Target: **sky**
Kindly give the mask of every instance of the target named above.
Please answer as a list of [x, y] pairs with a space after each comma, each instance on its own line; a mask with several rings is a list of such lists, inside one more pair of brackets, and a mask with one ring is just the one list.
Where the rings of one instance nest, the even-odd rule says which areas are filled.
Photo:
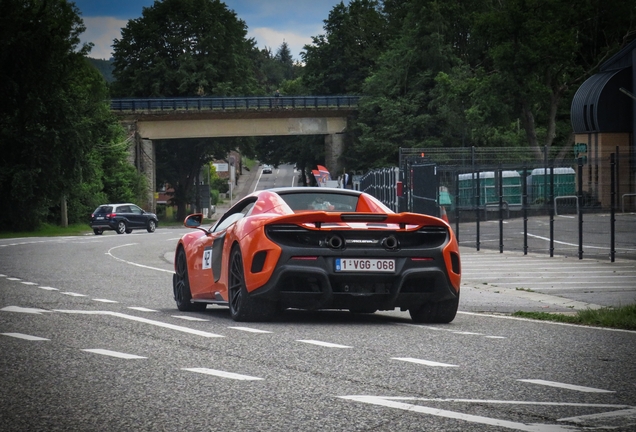
[[[303, 46], [312, 42], [311, 37], [324, 34], [323, 25], [333, 7], [341, 2], [348, 4], [349, 0], [224, 0], [229, 9], [234, 10], [238, 17], [245, 22], [248, 28], [248, 38], [254, 38], [259, 48], [269, 47], [274, 54], [284, 41], [288, 44], [294, 60], [299, 61]], [[125, 27], [129, 20], [141, 17], [143, 7], [151, 7], [156, 0], [69, 0], [74, 2], [79, 10], [86, 29], [81, 38], [81, 42], [92, 42], [94, 45], [89, 56], [93, 58], [108, 59], [112, 56], [112, 40], [121, 38], [121, 28]]]

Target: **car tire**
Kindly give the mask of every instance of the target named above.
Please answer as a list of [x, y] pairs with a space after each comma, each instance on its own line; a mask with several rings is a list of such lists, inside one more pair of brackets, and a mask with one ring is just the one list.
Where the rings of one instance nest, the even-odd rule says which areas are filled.
[[125, 233], [128, 234], [132, 233], [133, 230], [131, 229], [127, 229], [126, 228]]
[[184, 249], [180, 248], [177, 254], [176, 263], [176, 271], [173, 275], [173, 294], [178, 310], [183, 311], [200, 311], [205, 310], [207, 305], [204, 303], [193, 303], [190, 289], [187, 264], [187, 258]]
[[118, 222], [116, 229], [117, 234], [124, 234], [126, 231], [127, 229], [126, 224], [123, 220]]
[[93, 231], [95, 235], [102, 235], [103, 233], [103, 229], [94, 228]]
[[151, 233], [155, 232], [156, 228], [156, 222], [153, 220], [149, 220], [147, 224], [147, 232]]
[[449, 323], [454, 320], [458, 309], [459, 299], [459, 295], [454, 299], [435, 302], [427, 302], [417, 308], [409, 309], [409, 313], [413, 321], [417, 323]]
[[228, 287], [228, 300], [231, 318], [235, 321], [267, 321], [272, 319], [276, 312], [276, 307], [275, 303], [264, 300], [257, 301], [249, 296], [246, 287], [242, 256], [239, 246], [234, 246], [231, 251], [229, 264]]

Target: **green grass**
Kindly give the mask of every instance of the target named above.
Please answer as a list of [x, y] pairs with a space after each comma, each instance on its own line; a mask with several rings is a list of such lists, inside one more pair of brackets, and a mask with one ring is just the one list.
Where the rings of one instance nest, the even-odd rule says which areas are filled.
[[614, 308], [609, 307], [594, 310], [590, 309], [583, 310], [578, 312], [574, 315], [569, 315], [556, 313], [536, 312], [515, 312], [513, 316], [542, 320], [576, 324], [602, 327], [606, 327], [630, 330], [636, 330], [636, 304]]
[[92, 234], [92, 229], [86, 224], [78, 224], [70, 225], [66, 228], [54, 225], [44, 224], [42, 227], [35, 231], [23, 232], [14, 232], [6, 231], [0, 232], [0, 238], [11, 238], [34, 237], [68, 236]]

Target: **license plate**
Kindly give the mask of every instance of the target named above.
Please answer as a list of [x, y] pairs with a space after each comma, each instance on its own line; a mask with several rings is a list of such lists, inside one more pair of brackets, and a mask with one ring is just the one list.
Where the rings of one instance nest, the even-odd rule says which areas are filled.
[[100, 216], [96, 217], [96, 220], [102, 220], [105, 218], [103, 216]]
[[341, 258], [335, 259], [335, 272], [387, 272], [391, 273], [395, 272], [395, 259], [371, 259]]

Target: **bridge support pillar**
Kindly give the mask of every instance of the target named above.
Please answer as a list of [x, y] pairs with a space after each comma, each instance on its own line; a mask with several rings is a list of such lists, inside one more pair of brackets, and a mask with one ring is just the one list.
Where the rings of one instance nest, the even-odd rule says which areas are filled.
[[340, 133], [327, 135], [325, 137], [325, 163], [330, 172], [333, 180], [337, 179], [343, 172], [342, 156], [344, 149], [344, 134]]
[[143, 199], [144, 201], [140, 203], [144, 210], [156, 213], [156, 200], [155, 196], [156, 178], [155, 155], [155, 145], [153, 141], [149, 139], [143, 139], [137, 134], [135, 135], [134, 158], [134, 164], [137, 169], [138, 173], [142, 174], [146, 179], [146, 189]]

